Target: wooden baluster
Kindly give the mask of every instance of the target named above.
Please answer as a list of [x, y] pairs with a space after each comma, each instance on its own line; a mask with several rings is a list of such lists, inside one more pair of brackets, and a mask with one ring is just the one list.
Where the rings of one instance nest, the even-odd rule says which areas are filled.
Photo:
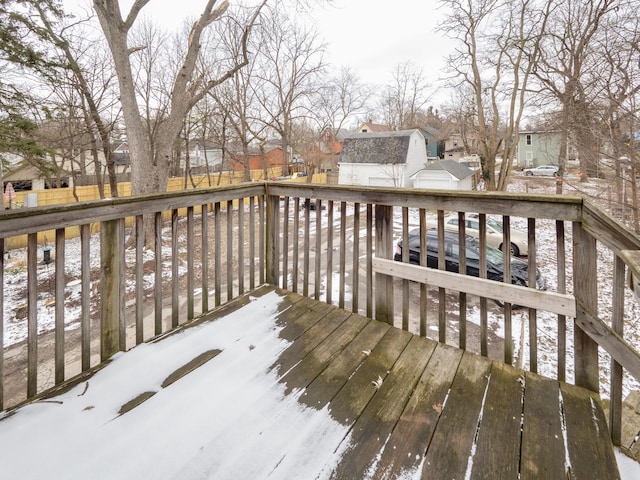
[[163, 314], [162, 309], [162, 289], [163, 285], [162, 272], [162, 212], [156, 212], [155, 215], [155, 270], [154, 297], [155, 301], [154, 314], [154, 334], [159, 335], [162, 331]]
[[346, 268], [346, 256], [347, 252], [346, 237], [346, 202], [340, 202], [340, 253], [339, 264], [340, 262], [339, 271], [339, 300], [338, 304], [339, 308], [345, 308]]
[[[141, 344], [144, 340], [144, 242], [144, 218], [142, 214], [135, 217], [135, 237], [136, 259], [135, 275], [136, 281], [136, 304], [135, 308], [136, 324], [136, 344]], [[90, 230], [88, 224], [85, 231], [82, 231], [82, 241], [83, 261], [85, 254], [89, 256], [89, 252]], [[89, 266], [87, 263], [87, 270], [86, 275], [84, 265], [81, 273], [86, 276], [87, 283], [86, 287], [88, 290], [89, 284]], [[83, 277], [82, 286], [82, 291], [85, 292], [85, 281]], [[88, 341], [89, 327], [87, 323], [87, 343]], [[89, 352], [87, 352], [87, 369], [89, 360]], [[85, 370], [84, 365], [85, 361], [83, 356], [83, 371]]]
[[354, 218], [353, 216], [354, 223], [353, 247], [352, 270], [352, 313], [358, 313], [359, 305], [359, 263], [360, 254], [359, 249], [360, 241], [359, 243], [360, 234], [359, 236], [360, 226], [360, 203], [354, 203]]
[[[622, 403], [623, 373], [623, 369], [621, 365], [612, 359], [611, 364], [611, 387], [610, 396], [609, 419], [610, 432], [613, 443], [617, 446], [621, 446]], [[623, 338], [624, 334], [625, 269], [625, 263], [620, 257], [616, 255], [614, 261], [613, 284], [612, 315], [612, 329]]]
[[194, 207], [190, 205], [187, 209], [187, 288], [187, 320], [189, 321], [193, 319], [195, 315], [194, 300], [194, 292], [195, 288], [194, 277]]
[[597, 300], [597, 259], [596, 240], [582, 226], [580, 222], [573, 222], [573, 266], [574, 294], [578, 303], [578, 309], [574, 331], [575, 380], [576, 385], [586, 388], [595, 392], [599, 392], [598, 345], [577, 325], [588, 320], [582, 312], [583, 308], [597, 316], [598, 309]]
[[[502, 222], [503, 228], [503, 282], [511, 285], [511, 241], [510, 220], [510, 216], [503, 216]], [[505, 331], [504, 340], [504, 362], [510, 366], [513, 362], [513, 343], [512, 320], [512, 306], [510, 302], [505, 302], [504, 307], [504, 327]]]
[[[409, 212], [407, 207], [402, 207], [402, 240], [403, 244], [402, 255], [402, 260], [405, 264], [409, 262], [409, 233], [408, 222]], [[406, 279], [402, 279], [402, 290], [403, 294], [402, 299], [402, 328], [408, 331], [409, 327], [409, 281]]]
[[[375, 210], [375, 254], [377, 258], [393, 259], [393, 207], [385, 205], [376, 205]], [[375, 319], [393, 325], [394, 319], [393, 278], [387, 275], [376, 273], [375, 278], [376, 299], [375, 304], [376, 315]]]
[[65, 228], [56, 229], [55, 246], [55, 352], [54, 356], [55, 370], [55, 384], [57, 385], [65, 381], [65, 337], [64, 333], [65, 325], [64, 316], [65, 294]]
[[285, 195], [283, 209], [282, 227], [283, 231], [282, 238], [283, 245], [282, 250], [283, 254], [282, 257], [282, 288], [287, 290], [288, 284], [288, 268], [289, 246], [289, 237], [290, 197]]
[[334, 224], [333, 226], [334, 218], [334, 202], [329, 199], [327, 207], [327, 238], [326, 271], [326, 303], [330, 304], [332, 303], [333, 273], [333, 246]]
[[299, 262], [299, 250], [300, 238], [299, 225], [300, 203], [300, 198], [295, 196], [294, 205], [293, 232], [294, 236], [293, 243], [292, 286], [292, 291], [297, 294], [298, 290], [298, 284], [299, 280], [298, 276]]
[[37, 340], [37, 279], [37, 233], [28, 234], [27, 245], [27, 269], [28, 273], [27, 282], [27, 308], [28, 312], [27, 331], [27, 398], [34, 396], [37, 392], [37, 367], [38, 363]]
[[209, 308], [209, 246], [209, 232], [208, 223], [209, 219], [208, 212], [208, 206], [204, 203], [201, 207], [202, 214], [201, 221], [201, 286], [202, 292], [201, 299], [201, 314], [208, 312]]
[[[566, 294], [566, 257], [565, 234], [564, 221], [556, 221], [556, 234], [557, 256], [557, 285], [558, 293]], [[558, 345], [557, 376], [559, 381], [566, 381], [566, 315], [558, 315], [557, 329]]]
[[171, 327], [176, 328], [179, 323], [179, 252], [178, 241], [179, 237], [178, 222], [178, 209], [173, 209], [171, 219], [171, 308]]
[[105, 361], [118, 352], [122, 346], [119, 332], [121, 325], [121, 306], [124, 302], [121, 296], [121, 280], [125, 273], [121, 269], [122, 265], [121, 260], [124, 254], [123, 241], [123, 220], [112, 220], [101, 223], [100, 231], [101, 237], [101, 345], [101, 360]]
[[[466, 275], [466, 237], [465, 212], [458, 212], [459, 256], [459, 273]], [[467, 294], [464, 292], [459, 292], [459, 346], [461, 349], [466, 350], [466, 345], [467, 303]]]
[[367, 236], [366, 247], [367, 251], [366, 266], [366, 299], [367, 303], [366, 312], [366, 316], [373, 319], [373, 268], [372, 264], [373, 252], [373, 204], [367, 204], [366, 224]]
[[[536, 273], [537, 269], [536, 254], [535, 223], [535, 218], [528, 218], [528, 284], [529, 288], [536, 289]], [[530, 359], [530, 371], [537, 374], [538, 368], [537, 339], [537, 310], [534, 308], [528, 308], [529, 324], [529, 337]]]

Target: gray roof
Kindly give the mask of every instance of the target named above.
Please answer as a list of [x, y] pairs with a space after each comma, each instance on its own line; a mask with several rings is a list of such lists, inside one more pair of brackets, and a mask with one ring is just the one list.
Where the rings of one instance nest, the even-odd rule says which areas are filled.
[[410, 137], [417, 130], [406, 130], [402, 131], [395, 131], [371, 133], [355, 133], [351, 134], [344, 139], [339, 161], [342, 163], [367, 163], [390, 164], [404, 164], [407, 160], [407, 155], [410, 143]]
[[434, 162], [425, 167], [422, 171], [426, 170], [430, 171], [437, 170], [439, 171], [444, 170], [448, 172], [460, 180], [461, 180], [470, 176], [475, 172], [469, 168], [467, 166], [452, 160], [444, 160], [440, 161]]
[[437, 139], [440, 137], [440, 133], [439, 130], [433, 127], [429, 126], [421, 126], [420, 129], [426, 132], [427, 132], [435, 138]]

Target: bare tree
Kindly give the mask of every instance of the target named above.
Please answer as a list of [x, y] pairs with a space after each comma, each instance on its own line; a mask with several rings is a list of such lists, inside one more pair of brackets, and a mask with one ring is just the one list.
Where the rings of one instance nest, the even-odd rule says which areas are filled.
[[[562, 113], [559, 127], [561, 138], [561, 147], [558, 161], [561, 176], [565, 172], [570, 138], [576, 146], [581, 163], [581, 180], [586, 181], [588, 173], [596, 164], [595, 152], [592, 147], [593, 108], [594, 104], [593, 99], [598, 97], [593, 80], [599, 75], [600, 53], [597, 48], [598, 38], [603, 30], [603, 23], [608, 16], [614, 12], [619, 2], [608, 0], [565, 0], [556, 4], [549, 22], [548, 32], [543, 39], [540, 58], [537, 60], [534, 74], [546, 92], [560, 104]], [[562, 183], [558, 182], [558, 192], [562, 192]]]
[[331, 77], [324, 83], [320, 83], [313, 101], [312, 113], [315, 112], [315, 117], [319, 127], [327, 126], [333, 129], [334, 133], [338, 132], [348, 120], [356, 116], [365, 114], [373, 95], [373, 88], [363, 83], [354, 71], [347, 67], [342, 67], [337, 75]]
[[[622, 221], [626, 220], [626, 201], [629, 196], [632, 204], [630, 209], [633, 217], [633, 229], [640, 234], [640, 209], [636, 179], [640, 168], [639, 144], [635, 133], [640, 129], [639, 115], [640, 111], [640, 19], [632, 13], [634, 7], [628, 3], [620, 6], [616, 15], [605, 21], [600, 47], [603, 61], [598, 69], [603, 95], [606, 99], [605, 107], [601, 109], [602, 115], [599, 124], [607, 126], [603, 143], [610, 145], [603, 153], [613, 157], [614, 165], [613, 179], [617, 202], [622, 214]], [[631, 185], [631, 194], [626, 196], [627, 183]]]
[[426, 82], [422, 70], [410, 61], [396, 66], [391, 83], [386, 86], [381, 102], [381, 106], [384, 113], [384, 123], [388, 125], [394, 130], [400, 130], [417, 127], [424, 123], [426, 116], [424, 109], [430, 99], [429, 86]]
[[[105, 197], [102, 171], [97, 150], [102, 150], [108, 175], [111, 197], [118, 197], [118, 186], [111, 144], [111, 133], [118, 110], [114, 104], [113, 86], [114, 78], [111, 62], [102, 49], [102, 44], [88, 34], [85, 20], [60, 25], [59, 22], [50, 18], [51, 12], [41, 3], [33, 2], [37, 11], [44, 30], [65, 60], [66, 68], [61, 74], [67, 79], [64, 83], [50, 83], [51, 88], [59, 93], [59, 97], [64, 103], [63, 107], [70, 116], [77, 109], [77, 117], [82, 119], [83, 128], [71, 118], [76, 130], [56, 139], [84, 136], [87, 142], [75, 145], [71, 142], [71, 149], [60, 146], [59, 151], [73, 152], [76, 147], [89, 147], [92, 153], [95, 174], [101, 199]], [[80, 171], [84, 170], [85, 165], [80, 164]], [[74, 95], [73, 91], [77, 92], [78, 98]], [[69, 161], [72, 162], [73, 153]]]
[[318, 86], [318, 77], [324, 70], [323, 53], [324, 45], [320, 42], [317, 31], [312, 28], [306, 28], [301, 24], [296, 22], [280, 10], [271, 8], [261, 27], [261, 43], [260, 62], [257, 72], [258, 77], [261, 81], [261, 90], [256, 92], [266, 118], [265, 123], [280, 136], [283, 159], [282, 163], [284, 175], [287, 166], [293, 123], [308, 114], [309, 100]]
[[[251, 144], [262, 141], [265, 135], [266, 122], [259, 119], [260, 113], [260, 102], [257, 97], [257, 93], [262, 91], [261, 79], [257, 72], [261, 45], [254, 36], [249, 40], [250, 50], [247, 64], [243, 69], [239, 70], [226, 82], [211, 91], [210, 96], [214, 100], [216, 107], [224, 117], [224, 123], [220, 123], [217, 128], [224, 126], [229, 128], [220, 138], [224, 137], [223, 148], [229, 152], [230, 156], [243, 165], [244, 181], [251, 181], [249, 160]], [[239, 37], [243, 34], [242, 25], [236, 18], [229, 18], [226, 22], [218, 24], [219, 54], [232, 58], [238, 56]]]
[[[535, 2], [527, 0], [504, 2], [500, 0], [482, 0], [475, 2], [460, 0], [442, 0], [450, 12], [441, 29], [453, 37], [459, 44], [449, 61], [452, 71], [452, 86], [459, 88], [465, 84], [471, 89], [476, 118], [476, 133], [483, 177], [487, 190], [504, 189], [513, 155], [512, 147], [516, 144], [519, 124], [525, 104], [525, 94], [528, 80], [539, 51], [539, 39], [546, 26], [547, 10], [536, 7]], [[503, 165], [496, 180], [496, 159], [500, 154], [503, 158]]]
[[246, 42], [250, 32], [266, 0], [260, 1], [244, 28], [244, 34], [241, 39], [241, 55], [231, 60], [221, 75], [210, 79], [194, 76], [201, 46], [201, 37], [206, 28], [221, 17], [228, 10], [228, 1], [207, 0], [200, 16], [192, 25], [180, 66], [168, 89], [170, 93], [169, 108], [162, 112], [152, 136], [140, 109], [131, 57], [135, 52], [145, 49], [147, 45], [129, 45], [129, 34], [141, 11], [151, 0], [135, 0], [128, 14], [123, 17], [118, 0], [94, 0], [93, 4], [113, 57], [118, 80], [132, 163], [132, 194], [138, 194], [165, 190], [168, 178], [169, 166], [174, 144], [183, 125], [183, 120], [187, 112], [213, 88], [233, 76], [235, 72], [247, 64]]

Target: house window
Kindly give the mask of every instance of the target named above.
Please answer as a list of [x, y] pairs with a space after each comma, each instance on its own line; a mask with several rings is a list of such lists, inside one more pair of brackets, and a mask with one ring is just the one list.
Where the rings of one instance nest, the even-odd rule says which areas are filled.
[[532, 136], [531, 134], [527, 134], [526, 137], [526, 145], [532, 145]]

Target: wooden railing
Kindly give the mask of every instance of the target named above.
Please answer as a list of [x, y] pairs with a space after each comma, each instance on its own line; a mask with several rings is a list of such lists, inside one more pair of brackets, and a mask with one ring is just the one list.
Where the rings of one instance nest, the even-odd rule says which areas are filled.
[[[0, 218], [0, 241], [23, 234], [28, 238], [26, 251], [10, 251], [1, 261], [0, 332], [21, 323], [14, 313], [15, 303], [4, 299], [24, 279], [25, 310], [24, 337], [0, 337], [4, 346], [0, 361], [0, 408], [10, 408], [97, 367], [114, 354], [174, 328], [266, 282], [476, 353], [600, 392], [610, 398], [612, 438], [619, 445], [623, 395], [640, 384], [640, 361], [634, 337], [640, 313], [627, 277], [640, 280], [640, 240], [593, 205], [579, 197], [427, 191], [267, 182], [8, 212]], [[526, 260], [530, 272], [540, 269], [547, 278], [547, 290], [510, 284], [510, 253], [503, 252], [504, 282], [446, 272], [444, 253], [444, 217], [454, 211], [462, 224], [469, 213], [479, 214], [481, 252], [486, 250], [486, 220], [493, 217], [503, 221], [503, 245], [510, 245], [512, 225], [527, 231], [529, 254]], [[418, 229], [423, 239], [430, 228], [438, 230], [439, 269], [410, 264], [406, 248], [400, 261], [392, 260], [399, 240], [407, 245], [411, 229]], [[41, 265], [42, 232], [53, 231], [54, 264]], [[43, 325], [44, 291], [51, 284], [54, 314], [51, 326]], [[465, 264], [465, 230], [458, 231], [461, 264]], [[71, 228], [81, 231], [77, 246], [67, 236]], [[486, 253], [481, 253], [480, 264], [487, 265]]]

